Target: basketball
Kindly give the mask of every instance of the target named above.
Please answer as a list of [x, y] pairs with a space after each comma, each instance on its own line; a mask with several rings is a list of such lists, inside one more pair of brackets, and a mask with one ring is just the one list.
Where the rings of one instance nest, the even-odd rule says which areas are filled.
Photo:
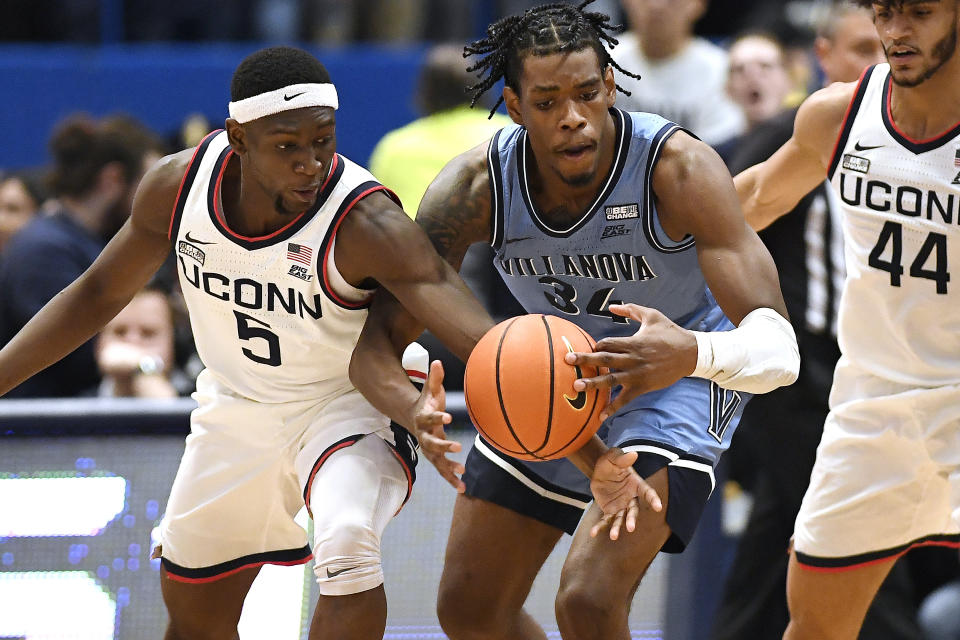
[[573, 382], [579, 378], [596, 376], [595, 367], [578, 367], [567, 364], [564, 359], [566, 352], [592, 352], [596, 342], [576, 324], [557, 316], [528, 314], [503, 321], [492, 328], [483, 336], [469, 356], [464, 375], [464, 396], [469, 416], [479, 432], [488, 443], [512, 457], [527, 460], [547, 460], [565, 457], [583, 446], [600, 427], [599, 415], [606, 402], [608, 392], [601, 390], [574, 391]]

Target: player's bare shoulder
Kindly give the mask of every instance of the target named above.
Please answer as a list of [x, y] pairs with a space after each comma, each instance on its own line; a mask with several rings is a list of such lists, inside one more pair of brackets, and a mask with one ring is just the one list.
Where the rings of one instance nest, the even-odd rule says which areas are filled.
[[713, 216], [721, 199], [729, 199], [734, 192], [731, 177], [722, 159], [710, 146], [682, 130], [674, 133], [667, 139], [653, 169], [652, 184], [661, 224], [671, 238], [678, 240], [699, 226], [698, 219]]
[[167, 234], [172, 214], [183, 179], [193, 157], [195, 149], [191, 148], [164, 157], [148, 170], [140, 182], [134, 200], [131, 218], [134, 224], [151, 232]]
[[801, 147], [816, 153], [824, 162], [824, 166], [829, 166], [829, 158], [840, 132], [845, 116], [857, 89], [858, 83], [843, 83], [838, 82], [830, 85], [811, 94], [800, 107], [795, 118], [793, 141]]
[[477, 242], [489, 242], [491, 238], [491, 189], [487, 159], [488, 142], [484, 142], [452, 159], [441, 171], [428, 188], [418, 210], [417, 221], [430, 237], [439, 253], [448, 259], [465, 251], [470, 244]]

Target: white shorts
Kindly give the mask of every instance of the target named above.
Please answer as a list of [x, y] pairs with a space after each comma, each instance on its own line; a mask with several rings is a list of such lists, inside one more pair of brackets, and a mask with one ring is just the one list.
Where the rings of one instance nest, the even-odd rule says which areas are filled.
[[[160, 528], [163, 564], [170, 578], [184, 582], [209, 582], [242, 570], [267, 563], [289, 565], [306, 563], [312, 557], [305, 530], [293, 520], [305, 503], [316, 512], [319, 496], [309, 496], [322, 464], [369, 433], [384, 440], [398, 465], [377, 459], [371, 467], [380, 472], [381, 478], [338, 478], [338, 484], [349, 495], [372, 483], [402, 479], [408, 486], [388, 515], [394, 515], [408, 495], [414, 478], [415, 453], [405, 431], [392, 425], [354, 389], [323, 402], [309, 401], [272, 404], [259, 403], [232, 393], [205, 371], [198, 379], [195, 397], [199, 406], [191, 415], [191, 429]], [[370, 503], [369, 508], [388, 506]]]
[[828, 571], [851, 568], [896, 557], [917, 545], [959, 546], [960, 534], [960, 385], [925, 388], [902, 385], [872, 376], [842, 358], [838, 365], [831, 394], [831, 410], [827, 418], [808, 489], [798, 514], [793, 543], [799, 563], [809, 568]]

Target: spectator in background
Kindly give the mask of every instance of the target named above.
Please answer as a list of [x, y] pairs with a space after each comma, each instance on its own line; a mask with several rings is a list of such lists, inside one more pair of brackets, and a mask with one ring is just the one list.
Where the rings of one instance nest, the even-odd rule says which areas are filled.
[[[105, 234], [129, 214], [133, 193], [144, 171], [145, 148], [139, 139], [129, 139], [125, 128], [108, 121], [96, 121], [82, 114], [67, 119], [58, 126], [49, 143], [54, 160], [51, 174], [51, 193], [56, 199], [56, 209], [49, 215], [38, 216], [8, 242], [0, 258], [0, 344], [6, 344], [44, 305], [92, 264], [105, 245]], [[100, 379], [90, 341], [58, 363], [11, 391], [7, 397], [74, 397], [97, 385]]]
[[135, 295], [129, 304], [107, 324], [97, 337], [95, 351], [97, 363], [102, 379], [96, 394], [102, 397], [135, 397], [170, 398], [191, 393], [193, 384], [183, 373], [175, 369], [174, 313], [166, 292], [160, 288], [148, 286]]
[[309, 38], [324, 46], [348, 44], [357, 41], [397, 44], [413, 44], [424, 41], [437, 42], [465, 40], [473, 34], [478, 3], [468, 0], [303, 0], [302, 23], [313, 25]]
[[112, 208], [101, 229], [101, 233], [104, 243], [113, 237], [126, 221], [132, 209], [133, 194], [140, 178], [158, 161], [169, 152], [167, 145], [160, 136], [138, 120], [126, 114], [114, 114], [100, 120], [100, 127], [104, 136], [121, 141], [140, 161], [134, 172], [135, 180], [132, 188], [128, 190], [119, 205]]
[[[497, 17], [502, 17], [510, 15], [521, 14], [525, 11], [545, 3], [545, 0], [496, 0], [495, 4], [497, 11]], [[594, 0], [590, 6], [591, 11], [608, 15], [611, 19], [611, 23], [620, 23], [622, 16], [622, 12], [619, 0]]]
[[[497, 113], [489, 117], [485, 108], [472, 109], [465, 88], [476, 81], [468, 71], [461, 45], [441, 44], [428, 50], [420, 75], [416, 92], [418, 109], [424, 117], [386, 134], [375, 147], [369, 160], [369, 169], [382, 183], [395, 191], [409, 216], [415, 217], [421, 199], [428, 186], [449, 160], [472, 147], [485, 142], [499, 129], [512, 122], [507, 116]], [[496, 320], [523, 312], [492, 267], [492, 251], [489, 247], [477, 244], [468, 251], [461, 268], [461, 276]], [[426, 333], [418, 340], [434, 358], [444, 362], [446, 387], [456, 389], [462, 388], [464, 363], [456, 358], [434, 337]]]
[[[784, 297], [798, 340], [801, 356], [800, 377], [795, 384], [753, 398], [746, 409], [730, 450], [731, 476], [748, 479], [753, 498], [753, 506], [726, 583], [714, 623], [712, 640], [780, 640], [789, 620], [786, 597], [788, 550], [797, 512], [806, 489], [828, 409], [828, 396], [839, 351], [836, 340], [837, 304], [845, 273], [840, 212], [825, 182], [800, 202], [795, 209], [759, 233], [777, 264]], [[870, 11], [837, 2], [822, 15], [813, 49], [827, 83], [856, 81], [865, 67], [883, 61], [883, 53]], [[896, 564], [868, 613], [860, 637], [871, 640], [919, 639], [915, 603], [907, 563]], [[733, 174], [765, 160], [792, 136], [796, 109], [787, 109], [754, 127], [741, 141], [728, 165]]]
[[376, 145], [369, 159], [369, 170], [381, 181], [395, 191], [409, 215], [414, 218], [421, 198], [427, 187], [449, 160], [466, 150], [489, 139], [494, 132], [511, 122], [507, 116], [497, 113], [488, 119], [488, 113], [482, 108], [472, 109], [464, 88], [474, 82], [462, 54], [462, 45], [443, 44], [432, 47], [427, 53], [420, 74], [416, 93], [417, 107], [422, 117], [385, 135]]
[[744, 131], [745, 121], [743, 115], [726, 93], [727, 55], [723, 49], [693, 34], [694, 25], [706, 8], [707, 0], [621, 0], [630, 30], [618, 37], [620, 43], [612, 52], [613, 59], [623, 67], [639, 74], [640, 81], [619, 73], [616, 81], [633, 95], [618, 100], [618, 106], [627, 110], [657, 113], [687, 128], [710, 145], [716, 145]]
[[28, 223], [39, 211], [46, 198], [46, 191], [38, 177], [27, 172], [19, 172], [5, 175], [0, 178], [0, 253], [11, 237]]
[[729, 65], [726, 89], [729, 96], [740, 108], [746, 120], [746, 132], [715, 147], [727, 164], [740, 140], [762, 122], [775, 115], [784, 108], [784, 102], [791, 89], [791, 81], [785, 64], [784, 49], [774, 35], [760, 32], [750, 32], [735, 38], [728, 49]]

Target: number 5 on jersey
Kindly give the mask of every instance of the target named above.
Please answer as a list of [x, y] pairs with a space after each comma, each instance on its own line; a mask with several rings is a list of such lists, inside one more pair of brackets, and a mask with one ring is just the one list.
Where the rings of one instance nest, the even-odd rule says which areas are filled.
[[251, 316], [234, 310], [237, 323], [238, 338], [245, 341], [258, 339], [266, 341], [268, 352], [266, 356], [257, 354], [250, 348], [242, 347], [242, 353], [251, 360], [263, 364], [276, 367], [281, 365], [281, 358], [279, 338], [276, 334], [270, 331], [270, 325]]

